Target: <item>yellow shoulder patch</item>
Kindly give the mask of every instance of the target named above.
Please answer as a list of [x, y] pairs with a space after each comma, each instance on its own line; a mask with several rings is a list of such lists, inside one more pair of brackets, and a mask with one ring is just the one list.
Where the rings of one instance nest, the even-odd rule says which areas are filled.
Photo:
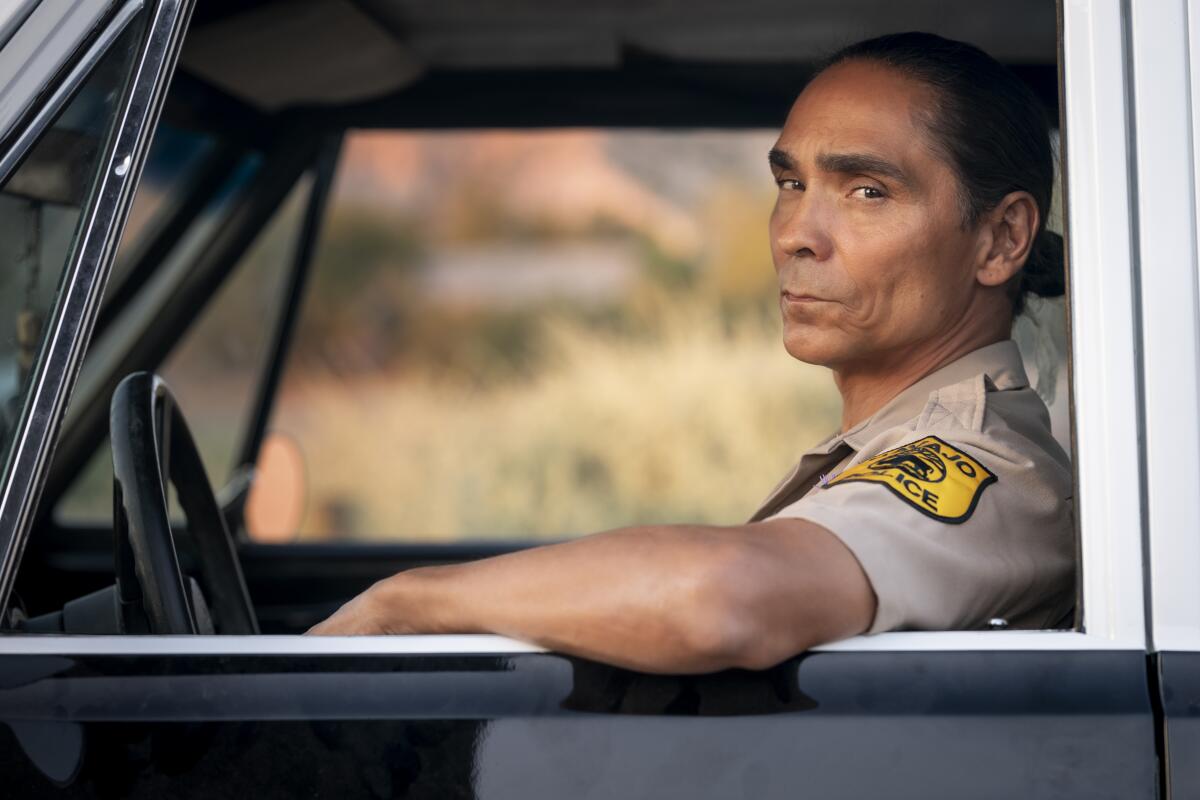
[[928, 436], [919, 440], [885, 452], [846, 470], [827, 483], [826, 487], [848, 482], [868, 482], [881, 483], [893, 493], [926, 515], [947, 523], [959, 524], [971, 516], [984, 489], [997, 480], [996, 476], [975, 459], [935, 436]]

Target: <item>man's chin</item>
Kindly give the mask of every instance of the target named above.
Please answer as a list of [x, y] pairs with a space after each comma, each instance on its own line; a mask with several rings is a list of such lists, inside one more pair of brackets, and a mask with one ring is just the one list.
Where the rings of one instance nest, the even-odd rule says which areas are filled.
[[844, 343], [836, 341], [817, 332], [807, 331], [784, 331], [784, 346], [789, 355], [800, 361], [818, 366], [831, 367], [845, 359], [846, 355]]

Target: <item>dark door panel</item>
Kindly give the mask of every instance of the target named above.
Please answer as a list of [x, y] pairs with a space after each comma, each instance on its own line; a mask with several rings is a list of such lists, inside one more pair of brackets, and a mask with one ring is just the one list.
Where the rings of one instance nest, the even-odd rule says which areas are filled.
[[1154, 730], [1143, 654], [1129, 652], [813, 653], [764, 672], [729, 671], [700, 677], [650, 676], [550, 654], [504, 656], [2, 656], [0, 664], [0, 767], [14, 796], [220, 797], [224, 796], [566, 798], [598, 797], [901, 798], [1152, 798], [1157, 793]]
[[1164, 761], [1170, 798], [1188, 798], [1200, 796], [1200, 733], [1200, 652], [1161, 652], [1156, 655], [1157, 676], [1164, 720]]

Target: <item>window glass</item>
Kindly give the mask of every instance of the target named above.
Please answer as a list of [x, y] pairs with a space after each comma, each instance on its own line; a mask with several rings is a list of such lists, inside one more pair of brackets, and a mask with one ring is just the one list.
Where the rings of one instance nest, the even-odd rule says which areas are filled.
[[765, 226], [776, 191], [765, 161], [777, 131], [562, 130], [530, 132], [363, 132], [348, 137], [271, 426], [298, 444], [307, 476], [300, 538], [424, 541], [555, 538], [627, 524], [674, 521], [733, 523], [744, 519], [800, 453], [835, 429], [839, 404], [827, 371], [791, 361], [781, 345], [777, 290]]
[[8, 454], [18, 419], [26, 399], [36, 357], [43, 342], [52, 308], [61, 288], [64, 270], [80, 240], [82, 213], [100, 174], [100, 162], [140, 38], [141, 24], [136, 20], [120, 37], [0, 190], [0, 452]]
[[160, 370], [183, 412], [215, 489], [229, 481], [242, 445], [275, 321], [281, 309], [281, 289], [285, 275], [293, 263], [298, 234], [311, 188], [311, 178], [307, 176], [298, 182], [199, 319], [172, 351]]
[[153, 231], [163, 211], [176, 196], [187, 189], [215, 147], [216, 141], [209, 135], [176, 127], [161, 121], [155, 131], [152, 146], [141, 175], [108, 285], [116, 286], [121, 282], [132, 266], [130, 255], [145, 236]]
[[[228, 279], [159, 369], [183, 410], [214, 489], [229, 481], [237, 452], [246, 433], [250, 409], [264, 364], [272, 323], [279, 312], [281, 283], [292, 261], [297, 234], [312, 182], [308, 176], [301, 179], [233, 270]], [[107, 524], [112, 515], [112, 468], [109, 442], [106, 438], [56, 507], [56, 518], [65, 524]], [[257, 167], [257, 158], [250, 159], [197, 222], [172, 262], [185, 265], [216, 229], [229, 203]], [[155, 282], [168, 283], [174, 265], [168, 265]], [[152, 285], [138, 303], [152, 303], [157, 285]], [[139, 317], [134, 308], [126, 316]]]

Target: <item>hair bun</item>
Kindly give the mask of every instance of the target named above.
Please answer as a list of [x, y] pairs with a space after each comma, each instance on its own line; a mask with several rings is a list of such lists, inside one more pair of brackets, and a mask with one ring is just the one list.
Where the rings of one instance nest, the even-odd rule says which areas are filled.
[[1065, 293], [1065, 266], [1064, 245], [1062, 236], [1052, 231], [1044, 230], [1039, 234], [1021, 275], [1020, 290], [1042, 297], [1059, 297]]

